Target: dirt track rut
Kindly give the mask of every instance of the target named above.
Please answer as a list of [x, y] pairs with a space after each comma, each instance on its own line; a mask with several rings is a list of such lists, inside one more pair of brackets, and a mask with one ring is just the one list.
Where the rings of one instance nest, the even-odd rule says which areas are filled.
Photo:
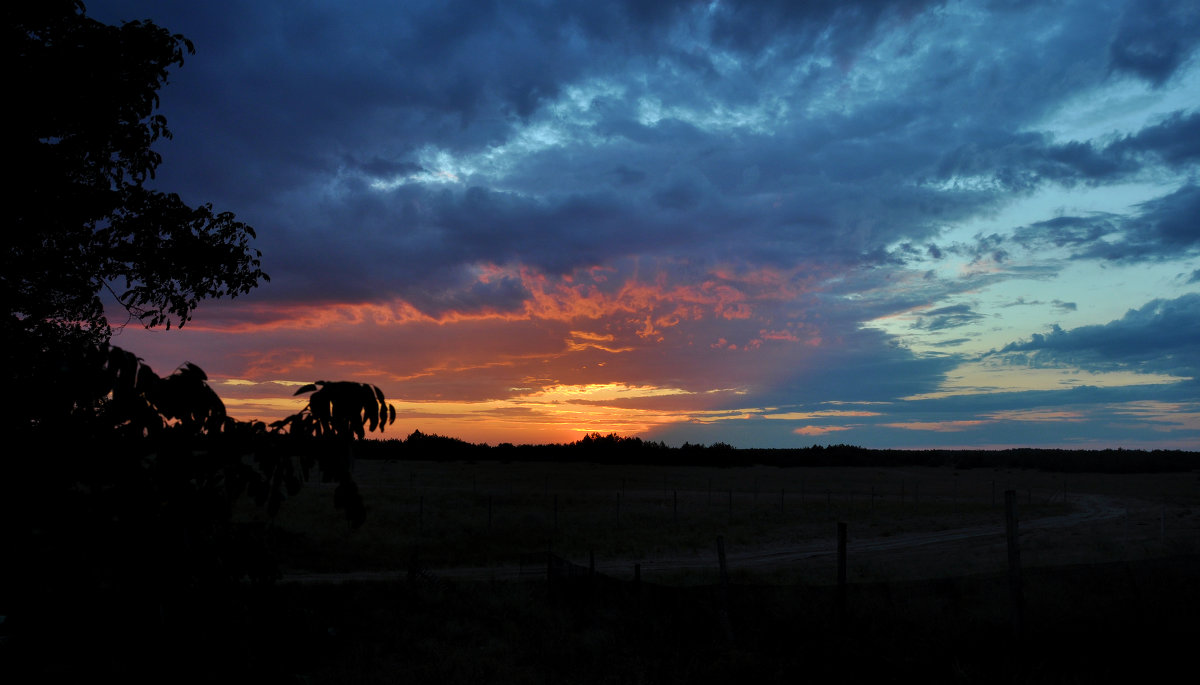
[[[904, 550], [988, 538], [1002, 539], [1005, 533], [1002, 524], [998, 526], [978, 526], [932, 531], [914, 532], [885, 537], [850, 539], [847, 546], [849, 554]], [[830, 539], [785, 546], [776, 546], [731, 550], [727, 557], [729, 567], [735, 569], [771, 570], [788, 568], [806, 560], [835, 555], [836, 543]], [[1021, 532], [1066, 528], [1112, 520], [1125, 515], [1127, 503], [1108, 496], [1092, 494], [1077, 494], [1071, 499], [1076, 508], [1068, 514], [1021, 521], [1019, 527]], [[635, 563], [640, 564], [644, 572], [712, 569], [715, 565], [714, 555], [689, 555], [636, 559], [609, 559], [596, 564], [596, 571], [620, 577], [627, 576]], [[485, 568], [471, 567], [428, 569], [438, 577], [468, 580], [515, 580], [544, 574], [544, 566], [524, 567], [513, 564]], [[388, 580], [406, 576], [407, 571], [364, 571], [339, 573], [289, 573], [284, 575], [284, 581], [305, 583], [365, 580]]]

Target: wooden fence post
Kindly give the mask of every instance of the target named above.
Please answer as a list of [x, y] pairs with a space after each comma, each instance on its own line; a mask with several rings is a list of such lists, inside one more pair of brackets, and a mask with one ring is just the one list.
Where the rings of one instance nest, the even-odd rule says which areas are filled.
[[717, 538], [717, 546], [719, 567], [720, 581], [722, 587], [727, 587], [728, 583], [728, 578], [726, 560], [726, 556], [723, 536], [718, 535]]
[[848, 527], [846, 522], [838, 522], [837, 527], [837, 601], [836, 608], [839, 621], [844, 620], [846, 610], [847, 580], [847, 549]]
[[728, 489], [728, 512], [729, 524], [732, 525], [733, 523], [733, 498], [732, 489]]
[[733, 637], [732, 628], [728, 613], [728, 577], [723, 536], [717, 536], [717, 546], [720, 577], [720, 582], [718, 590], [718, 610], [719, 620], [727, 640], [732, 641]]
[[1007, 549], [1008, 553], [1008, 567], [1012, 629], [1015, 637], [1020, 637], [1023, 630], [1023, 607], [1024, 603], [1020, 561], [1020, 551], [1018, 537], [1018, 518], [1016, 508], [1016, 490], [1007, 490], [1005, 496]]

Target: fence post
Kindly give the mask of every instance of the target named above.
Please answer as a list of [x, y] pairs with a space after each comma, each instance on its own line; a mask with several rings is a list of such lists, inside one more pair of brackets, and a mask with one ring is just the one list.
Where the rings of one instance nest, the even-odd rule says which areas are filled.
[[846, 610], [847, 580], [847, 549], [848, 527], [846, 522], [840, 521], [837, 525], [837, 600], [836, 609], [839, 621], [844, 620]]
[[488, 501], [488, 528], [489, 532], [492, 528], [493, 508], [493, 496], [489, 492]]
[[720, 577], [720, 582], [722, 587], [726, 587], [728, 584], [728, 578], [726, 562], [726, 557], [723, 536], [717, 535], [717, 546]]
[[718, 610], [719, 620], [727, 640], [732, 642], [733, 638], [732, 628], [728, 613], [728, 577], [723, 536], [718, 535], [717, 540], [717, 546], [720, 577], [720, 582], [718, 590]]
[[729, 524], [732, 525], [733, 523], [733, 500], [732, 489], [728, 489], [728, 508]]
[[673, 514], [674, 524], [677, 529], [679, 525], [678, 516], [678, 501], [677, 490], [673, 491]]
[[1008, 554], [1008, 569], [1010, 592], [1011, 618], [1013, 635], [1020, 638], [1023, 628], [1023, 593], [1020, 562], [1020, 552], [1018, 540], [1018, 518], [1016, 508], [1017, 495], [1015, 490], [1007, 490], [1005, 495], [1007, 548]]

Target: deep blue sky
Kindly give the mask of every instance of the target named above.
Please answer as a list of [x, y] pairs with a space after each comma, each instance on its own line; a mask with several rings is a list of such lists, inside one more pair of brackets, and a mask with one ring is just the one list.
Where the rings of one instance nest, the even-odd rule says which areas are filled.
[[1200, 447], [1200, 6], [1193, 2], [264, 2], [95, 2], [88, 14], [108, 22], [148, 18], [195, 41], [197, 50], [162, 93], [162, 109], [173, 130], [156, 183], [193, 203], [210, 202], [255, 226], [271, 282], [246, 298], [203, 305], [183, 332], [144, 332], [130, 325], [117, 340], [163, 371], [187, 359], [205, 368], [237, 416], [270, 418], [290, 409], [292, 384], [328, 377], [374, 382], [399, 402], [401, 427], [491, 442], [558, 442], [595, 429], [667, 440], [778, 447], [836, 442], [885, 447], [982, 445]]

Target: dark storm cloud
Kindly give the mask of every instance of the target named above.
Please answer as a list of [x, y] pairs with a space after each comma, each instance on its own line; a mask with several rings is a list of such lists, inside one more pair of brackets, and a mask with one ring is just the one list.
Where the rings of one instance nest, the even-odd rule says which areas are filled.
[[1049, 144], [1047, 135], [1034, 133], [1004, 134], [997, 139], [968, 142], [949, 152], [936, 169], [940, 178], [952, 181], [958, 178], [986, 177], [1005, 191], [1029, 191], [1049, 182], [1104, 181], [1132, 172], [1136, 167], [1095, 150], [1090, 144], [1075, 142], [1059, 145]]
[[1112, 68], [1134, 74], [1159, 87], [1172, 76], [1200, 39], [1200, 10], [1192, 3], [1170, 3], [1163, 0], [1152, 0], [1144, 2], [1130, 3], [1123, 15], [1109, 49]]
[[1104, 151], [1106, 155], [1116, 157], [1143, 154], [1155, 155], [1167, 164], [1178, 167], [1200, 161], [1200, 112], [1185, 113], [1177, 111], [1156, 125], [1149, 126], [1134, 134], [1130, 134], [1106, 147]]
[[806, 2], [790, 2], [786, 0], [747, 0], [740, 2], [721, 3], [718, 10], [713, 35], [715, 44], [742, 52], [757, 53], [766, 47], [765, 37], [787, 35], [790, 51], [809, 52], [816, 48], [824, 48], [841, 60], [852, 59], [855, 51], [872, 35], [881, 19], [890, 16], [904, 17], [916, 13], [929, 6], [943, 4], [926, 0], [894, 0], [890, 2], [822, 0]]
[[[1033, 45], [1003, 62], [968, 54], [959, 45], [936, 45], [905, 93], [769, 128], [711, 128], [672, 112], [649, 122], [638, 112], [648, 97], [700, 115], [722, 106], [745, 106], [769, 114], [781, 101], [804, 107], [813, 91], [830, 86], [884, 28], [903, 27], [931, 3], [758, 2], [707, 4], [686, 2], [523, 4], [452, 2], [340, 7], [225, 4], [207, 11], [146, 5], [144, 12], [195, 38], [201, 52], [179, 72], [185, 84], [170, 115], [180, 131], [172, 147], [188, 160], [190, 195], [231, 206], [258, 228], [275, 272], [285, 276], [274, 296], [301, 292], [286, 276], [342, 267], [361, 284], [329, 276], [313, 283], [324, 298], [335, 296], [330, 284], [372, 293], [431, 289], [471, 263], [518, 261], [555, 273], [636, 253], [727, 255], [733, 226], [739, 254], [776, 265], [817, 257], [846, 264], [901, 265], [886, 248], [901, 239], [929, 244], [934, 258], [942, 249], [930, 242], [945, 225], [1003, 205], [1006, 191], [1026, 191], [1049, 182], [1099, 182], [1132, 172], [1136, 155], [1158, 150], [1170, 161], [1192, 158], [1179, 137], [1197, 124], [1194, 114], [1124, 140], [1110, 151], [1082, 143], [1053, 144], [1043, 134], [1014, 132], [1036, 109], [1029, 104], [1072, 78], [1104, 76], [1074, 67], [1062, 56], [1085, 48], [1077, 36], [1117, 17], [1077, 7], [1058, 40]], [[460, 179], [472, 188], [449, 192], [406, 177], [440, 172], [420, 157], [430, 144], [451, 155], [477, 155], [507, 143], [565, 93], [563, 87], [596, 77], [617, 83], [618, 91], [593, 95], [572, 138], [526, 154], [502, 173]], [[833, 67], [812, 66], [808, 89], [787, 90], [799, 55], [833, 59]], [[919, 181], [952, 181], [965, 175], [992, 178], [993, 189], [933, 187]], [[993, 18], [999, 34], [1038, 18], [1009, 12]], [[750, 58], [713, 70], [708, 45]], [[979, 246], [976, 258], [1004, 259], [1003, 246]], [[372, 181], [404, 184], [382, 198]], [[695, 38], [691, 44], [665, 39], [684, 28]], [[997, 99], [978, 107], [981, 92]]]
[[1025, 248], [1037, 249], [1047, 246], [1068, 248], [1075, 259], [1097, 259], [1114, 262], [1128, 262], [1173, 259], [1196, 252], [1200, 247], [1200, 186], [1187, 184], [1173, 192], [1138, 205], [1135, 213], [1123, 216], [1100, 214], [1088, 216], [1063, 216], [1021, 227], [1014, 231], [1013, 241]]
[[1127, 179], [1158, 163], [1178, 168], [1194, 164], [1200, 157], [1200, 114], [1177, 111], [1158, 123], [1106, 144], [1076, 141], [1057, 143], [1048, 135], [1043, 133], [990, 131], [947, 152], [938, 163], [936, 177], [952, 183], [967, 179], [983, 178], [1007, 192], [1029, 192], [1050, 182], [1070, 186], [1080, 183], [1093, 186]]
[[1110, 243], [1095, 243], [1083, 256], [1094, 256], [1112, 260], [1122, 260], [1176, 256], [1182, 251], [1191, 251], [1200, 246], [1200, 187], [1189, 184], [1168, 195], [1143, 203], [1139, 207], [1141, 213], [1125, 221], [1123, 227], [1126, 233], [1123, 237]]
[[1073, 248], [1091, 246], [1105, 236], [1117, 232], [1120, 218], [1114, 215], [1092, 215], [1087, 217], [1069, 216], [1062, 216], [1018, 228], [1014, 231], [1013, 240], [1023, 247], [1035, 249], [1048, 245]]
[[1125, 369], [1142, 372], [1166, 373], [1198, 379], [1200, 373], [1200, 294], [1191, 293], [1172, 300], [1155, 299], [1138, 309], [1131, 309], [1121, 318], [1102, 325], [1091, 325], [1065, 330], [1055, 325], [1048, 334], [1033, 334], [1029, 340], [1011, 343], [1003, 347], [998, 354], [1013, 356], [1019, 361], [1035, 366], [1068, 364], [1095, 371]]

